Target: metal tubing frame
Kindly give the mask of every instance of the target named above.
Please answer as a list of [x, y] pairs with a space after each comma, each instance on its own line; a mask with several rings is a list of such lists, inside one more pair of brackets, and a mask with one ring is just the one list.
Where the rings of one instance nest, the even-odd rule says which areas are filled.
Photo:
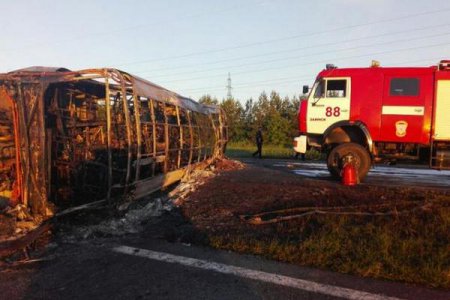
[[[138, 79], [126, 73], [113, 69], [89, 69], [76, 72], [20, 72], [5, 74], [0, 74], [0, 84], [16, 90], [14, 99], [17, 112], [17, 129], [20, 135], [20, 141], [16, 145], [22, 171], [21, 183], [23, 188], [21, 192], [23, 204], [28, 207], [35, 199], [30, 198], [32, 192], [34, 197], [45, 196], [47, 201], [50, 190], [50, 179], [51, 157], [46, 155], [50, 150], [49, 138], [53, 140], [53, 134], [47, 136], [45, 118], [47, 107], [44, 101], [46, 91], [50, 84], [77, 82], [85, 80], [95, 88], [104, 85], [105, 118], [100, 128], [106, 125], [106, 144], [107, 166], [106, 199], [110, 204], [112, 200], [112, 190], [117, 187], [124, 188], [125, 193], [143, 179], [148, 180], [156, 179], [155, 168], [157, 163], [163, 163], [163, 174], [175, 173], [187, 162], [183, 162], [185, 151], [189, 151], [188, 169], [210, 156], [215, 157], [221, 154], [221, 150], [216, 148], [224, 144], [223, 129], [225, 117], [220, 109], [210, 106], [194, 105], [192, 100], [179, 96], [150, 83], [148, 87], [141, 85], [146, 83], [142, 79]], [[113, 126], [111, 101], [112, 91], [121, 90], [123, 106], [122, 110], [125, 121], [127, 147], [126, 174], [123, 186], [114, 184], [113, 169]], [[142, 137], [141, 114], [141, 98], [145, 96], [151, 116], [151, 130], [152, 148], [152, 153], [145, 153], [153, 158], [151, 165], [151, 172], [147, 178], [141, 178], [141, 167], [143, 138], [151, 138], [148, 136]], [[159, 158], [157, 129], [164, 125], [164, 132], [158, 132], [164, 135], [164, 159]], [[168, 126], [176, 126], [179, 136], [177, 140], [178, 147], [170, 148], [171, 137]], [[173, 106], [175, 110], [177, 119], [176, 124], [169, 124], [167, 105]], [[43, 160], [39, 162], [32, 162], [33, 156], [31, 152], [33, 147], [39, 147], [39, 153], [43, 153]], [[44, 128], [38, 133], [33, 132], [33, 141], [30, 140], [30, 128], [35, 122]], [[155, 106], [158, 101], [163, 113], [163, 123], [156, 119]], [[85, 131], [84, 141], [86, 145], [91, 143], [90, 131]], [[34, 177], [37, 173], [35, 167], [46, 174], [44, 179]], [[132, 124], [130, 110], [131, 100], [134, 107], [134, 124]], [[189, 130], [189, 147], [184, 146], [186, 130]], [[131, 170], [133, 162], [136, 166], [135, 175], [131, 183]], [[155, 92], [156, 98], [151, 97], [153, 87], [161, 90], [161, 94]], [[158, 97], [165, 94], [175, 97], [164, 100]], [[213, 112], [218, 114], [218, 124], [214, 124]], [[186, 119], [181, 123], [181, 109]], [[26, 109], [28, 102], [32, 102], [30, 109]], [[133, 139], [132, 127], [137, 131]], [[46, 170], [41, 170], [41, 164], [45, 165]], [[84, 160], [88, 160], [87, 151], [84, 156]], [[169, 169], [169, 162], [170, 158], [174, 158], [171, 164]], [[119, 142], [122, 137], [122, 132], [117, 138]], [[178, 176], [172, 175], [170, 182]], [[37, 191], [46, 189], [45, 194]], [[89, 105], [87, 114], [92, 112]], [[93, 101], [103, 101], [95, 97]], [[42, 187], [42, 180], [47, 187]], [[205, 130], [213, 131], [206, 134]], [[128, 94], [133, 98], [128, 100]], [[174, 156], [169, 155], [173, 152]]]

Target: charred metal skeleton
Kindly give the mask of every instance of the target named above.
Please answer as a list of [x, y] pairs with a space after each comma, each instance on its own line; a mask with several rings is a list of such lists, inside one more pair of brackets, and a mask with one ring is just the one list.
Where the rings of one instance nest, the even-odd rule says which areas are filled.
[[73, 72], [65, 69], [35, 67], [0, 75], [0, 198], [7, 199], [11, 205], [22, 204], [29, 209], [33, 216], [48, 216], [51, 203], [64, 207], [129, 194], [138, 198], [181, 178], [186, 171], [199, 164], [206, 163], [223, 154], [227, 139], [227, 130], [224, 112], [219, 107], [203, 105], [139, 78], [115, 69], [92, 69]]

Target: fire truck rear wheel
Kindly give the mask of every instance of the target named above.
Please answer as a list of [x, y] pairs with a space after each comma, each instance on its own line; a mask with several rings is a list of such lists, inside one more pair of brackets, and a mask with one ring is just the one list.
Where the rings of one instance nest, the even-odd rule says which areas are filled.
[[357, 170], [358, 175], [361, 182], [365, 177], [369, 170], [371, 165], [371, 161], [369, 152], [362, 146], [358, 144], [354, 143], [343, 143], [333, 148], [329, 153], [327, 157], [327, 166], [329, 171], [332, 176], [338, 179], [341, 177], [341, 171], [343, 167], [342, 162], [343, 157], [350, 155], [353, 157], [354, 164]]

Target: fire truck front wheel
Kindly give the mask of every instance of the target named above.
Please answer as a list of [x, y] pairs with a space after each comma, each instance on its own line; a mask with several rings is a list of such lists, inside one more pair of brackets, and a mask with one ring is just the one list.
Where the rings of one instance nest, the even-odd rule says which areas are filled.
[[343, 143], [333, 148], [329, 153], [327, 157], [327, 166], [329, 171], [332, 176], [339, 179], [341, 176], [341, 171], [343, 167], [344, 161], [346, 158], [351, 160], [351, 162], [355, 167], [357, 171], [360, 181], [362, 181], [367, 174], [370, 168], [371, 164], [371, 160], [369, 152], [362, 146], [358, 144], [354, 143]]

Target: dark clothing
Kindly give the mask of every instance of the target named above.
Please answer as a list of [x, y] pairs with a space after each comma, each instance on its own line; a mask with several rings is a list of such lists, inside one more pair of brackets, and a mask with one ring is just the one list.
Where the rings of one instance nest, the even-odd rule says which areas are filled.
[[262, 143], [258, 144], [257, 145], [257, 149], [252, 155], [254, 158], [257, 154], [259, 158], [262, 158]]
[[252, 155], [254, 158], [257, 154], [259, 158], [262, 158], [262, 150], [263, 140], [262, 131], [260, 130], [258, 130], [256, 135], [256, 139], [257, 151], [255, 151]]
[[263, 142], [263, 138], [261, 130], [258, 130], [256, 136], [256, 144], [261, 144], [261, 146]]
[[295, 157], [295, 159], [298, 159], [298, 156], [301, 155], [301, 160], [304, 161], [305, 161], [305, 153], [300, 153], [296, 152]]

